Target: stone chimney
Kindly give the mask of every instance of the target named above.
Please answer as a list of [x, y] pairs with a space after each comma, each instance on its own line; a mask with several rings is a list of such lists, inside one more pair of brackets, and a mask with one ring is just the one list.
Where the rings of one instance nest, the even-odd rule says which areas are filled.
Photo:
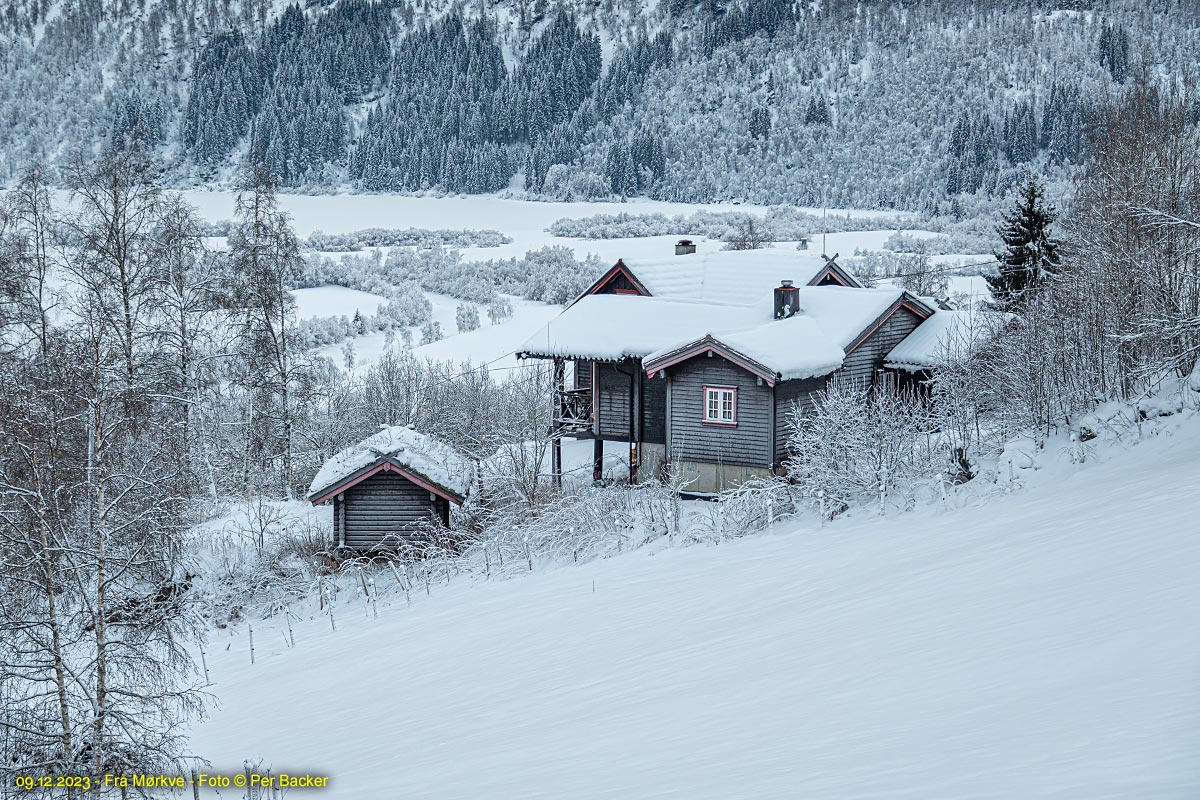
[[774, 289], [774, 319], [785, 319], [794, 315], [800, 311], [799, 302], [799, 289], [793, 285], [793, 280], [782, 280], [780, 286]]
[[685, 255], [695, 253], [697, 249], [693, 241], [689, 239], [680, 239], [675, 246], [675, 255]]

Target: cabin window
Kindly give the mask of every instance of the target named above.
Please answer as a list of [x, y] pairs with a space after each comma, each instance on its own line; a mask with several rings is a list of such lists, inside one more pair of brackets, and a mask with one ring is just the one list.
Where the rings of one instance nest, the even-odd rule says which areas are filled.
[[736, 387], [718, 386], [704, 386], [704, 407], [703, 422], [706, 424], [728, 426], [735, 426], [737, 419], [737, 391]]

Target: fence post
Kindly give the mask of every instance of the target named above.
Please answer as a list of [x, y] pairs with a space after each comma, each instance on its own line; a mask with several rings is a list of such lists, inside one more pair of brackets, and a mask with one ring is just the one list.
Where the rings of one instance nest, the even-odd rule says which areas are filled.
[[885, 516], [886, 492], [886, 476], [887, 472], [886, 468], [880, 468], [879, 473], [879, 510], [880, 516]]
[[206, 680], [206, 686], [211, 686], [211, 681], [210, 676], [206, 661], [206, 656], [203, 645], [202, 643], [200, 646], [200, 652], [202, 664]]

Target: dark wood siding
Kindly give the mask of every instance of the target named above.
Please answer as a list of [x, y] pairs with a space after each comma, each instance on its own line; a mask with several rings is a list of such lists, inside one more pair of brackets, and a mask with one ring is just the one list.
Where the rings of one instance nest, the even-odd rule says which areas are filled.
[[617, 364], [604, 362], [596, 363], [596, 403], [598, 410], [601, 438], [629, 441], [630, 432], [630, 395], [632, 378], [631, 373], [635, 374], [640, 382], [642, 395], [641, 410], [641, 442], [665, 444], [666, 388], [665, 381], [659, 378], [647, 378], [638, 359], [628, 359]]
[[573, 389], [586, 389], [591, 387], [592, 375], [592, 362], [580, 359], [573, 362]]
[[787, 445], [790, 434], [790, 425], [793, 408], [798, 405], [802, 413], [811, 413], [814, 407], [814, 396], [824, 390], [826, 383], [826, 377], [792, 380], [777, 383], [775, 387], [776, 412], [775, 417], [775, 463], [781, 463], [787, 456]]
[[834, 373], [837, 379], [849, 385], [858, 385], [869, 387], [873, 382], [875, 370], [882, 368], [886, 354], [913, 331], [922, 322], [921, 318], [906, 308], [900, 307], [857, 348], [847, 356], [841, 369]]
[[384, 472], [370, 477], [345, 491], [345, 546], [352, 549], [369, 549], [382, 543], [396, 545], [395, 536], [406, 539], [419, 524], [429, 521], [435, 514], [444, 519], [448, 508], [445, 500], [439, 497], [432, 501], [429, 491], [394, 473]]
[[[670, 457], [676, 459], [766, 467], [771, 463], [771, 426], [772, 392], [770, 387], [760, 384], [755, 376], [719, 357], [699, 356], [672, 368], [668, 377], [671, 384], [671, 426]], [[704, 385], [735, 386], [738, 390], [736, 428], [703, 424]]]
[[646, 443], [659, 444], [666, 444], [666, 380], [658, 376], [649, 379], [642, 370], [641, 375], [643, 391], [642, 409], [643, 419], [642, 441]]
[[599, 433], [603, 437], [610, 437], [627, 440], [630, 427], [630, 408], [631, 370], [641, 368], [626, 361], [619, 364], [601, 362], [596, 365], [596, 397], [598, 408], [594, 410], [600, 425]]

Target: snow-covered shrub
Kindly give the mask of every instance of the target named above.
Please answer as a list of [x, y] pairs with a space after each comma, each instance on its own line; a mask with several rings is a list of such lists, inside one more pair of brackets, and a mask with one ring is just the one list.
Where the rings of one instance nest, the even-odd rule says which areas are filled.
[[432, 314], [432, 305], [418, 284], [411, 282], [405, 282], [391, 289], [387, 294], [388, 300], [379, 307], [378, 315], [392, 321], [395, 325], [406, 327], [421, 325], [429, 320]]
[[722, 249], [737, 251], [759, 249], [770, 246], [773, 239], [771, 232], [766, 229], [761, 222], [751, 215], [747, 215], [744, 219], [740, 220], [729, 233], [724, 236], [725, 245]]
[[864, 387], [833, 380], [825, 391], [815, 396], [813, 409], [807, 413], [796, 407], [791, 413], [789, 447], [793, 454], [788, 462], [788, 476], [805, 498], [825, 515], [833, 516], [852, 505], [870, 502], [881, 506], [896, 499], [906, 506], [912, 503], [919, 488], [941, 473], [946, 462], [945, 444], [928, 405], [917, 398], [882, 388], [869, 391]]
[[498, 294], [492, 301], [487, 304], [487, 313], [490, 323], [494, 325], [509, 320], [513, 318], [513, 308], [510, 300], [506, 297]]
[[906, 232], [898, 230], [889, 236], [882, 245], [883, 249], [898, 253], [915, 253], [933, 255], [939, 255], [956, 252], [950, 249], [950, 240], [947, 236], [918, 237]]
[[535, 251], [528, 251], [523, 261], [524, 270], [527, 276], [520, 293], [525, 298], [553, 304], [564, 304], [576, 298], [603, 272], [606, 266], [598, 257], [591, 255], [581, 264], [576, 260], [573, 250], [563, 246], [547, 246]]
[[480, 321], [478, 307], [471, 303], [462, 303], [457, 306], [456, 311], [456, 328], [459, 333], [464, 333], [478, 329], [480, 325]]
[[765, 213], [699, 211], [671, 216], [656, 212], [641, 214], [626, 213], [598, 214], [582, 218], [561, 218], [550, 225], [547, 231], [556, 236], [579, 238], [608, 239], [671, 235], [723, 239], [752, 219], [776, 241], [797, 241], [818, 231], [838, 232], [887, 228], [914, 227], [915, 218], [895, 216], [861, 216], [828, 214], [824, 217], [789, 207], [772, 207]]
[[198, 530], [195, 544], [199, 552], [202, 601], [208, 615], [219, 624], [239, 617], [246, 608], [255, 607], [262, 613], [270, 614], [309, 594], [317, 576], [329, 569], [334, 560], [328, 550], [327, 530], [312, 513], [298, 513], [297, 509], [283, 502], [257, 498], [232, 508], [226, 519], [207, 523]]
[[441, 340], [444, 336], [439, 322], [435, 321], [428, 321], [421, 329], [421, 345], [430, 344]]
[[511, 238], [496, 230], [462, 229], [458, 230], [442, 229], [422, 229], [418, 228], [398, 229], [370, 228], [342, 234], [327, 234], [316, 230], [300, 244], [306, 250], [328, 252], [350, 252], [379, 247], [406, 247], [438, 245], [460, 247], [494, 247], [512, 242]]

